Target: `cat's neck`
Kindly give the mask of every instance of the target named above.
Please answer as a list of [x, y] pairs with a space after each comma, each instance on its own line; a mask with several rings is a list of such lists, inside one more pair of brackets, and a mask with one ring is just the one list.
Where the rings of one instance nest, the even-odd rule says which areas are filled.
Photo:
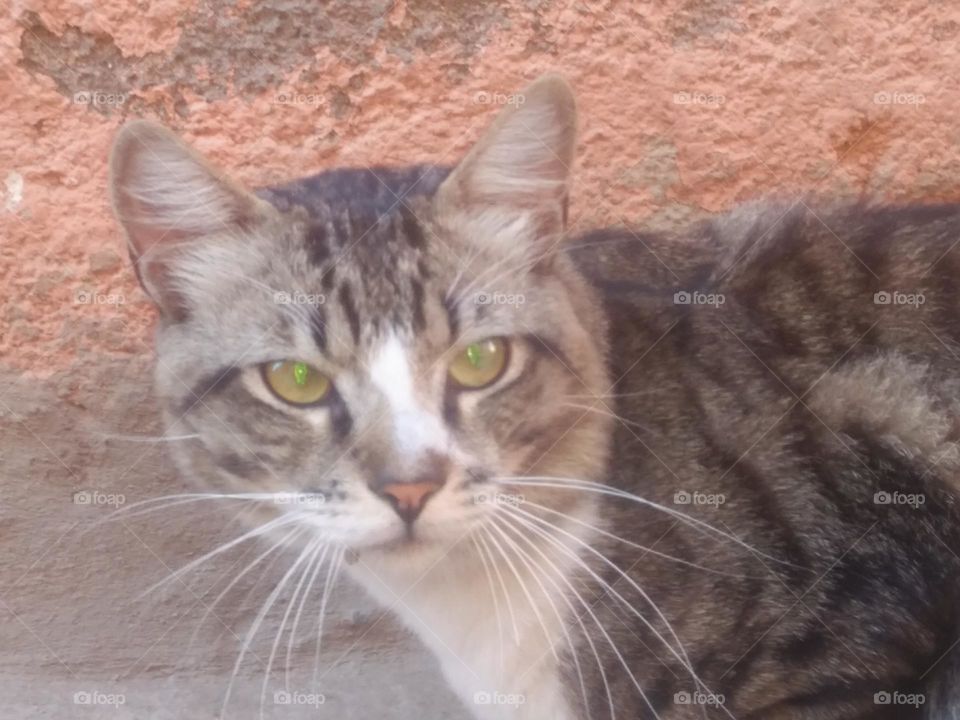
[[[494, 530], [469, 535], [441, 554], [407, 557], [402, 562], [384, 553], [361, 553], [350, 567], [350, 574], [424, 642], [439, 660], [445, 678], [477, 718], [525, 717], [536, 708], [535, 717], [572, 718], [561, 680], [561, 666], [578, 617], [584, 614], [584, 607], [575, 597], [571, 580], [579, 564], [574, 557], [583, 555], [576, 539], [590, 543], [585, 526], [572, 523], [563, 528], [573, 537], [557, 536], [559, 547], [528, 531], [525, 539], [508, 531]], [[579, 519], [586, 524], [598, 523], [592, 508]]]

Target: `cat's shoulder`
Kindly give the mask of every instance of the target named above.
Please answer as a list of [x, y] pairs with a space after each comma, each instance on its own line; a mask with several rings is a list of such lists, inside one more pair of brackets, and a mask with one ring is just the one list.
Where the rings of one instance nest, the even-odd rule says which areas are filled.
[[623, 285], [660, 292], [671, 287], [715, 286], [783, 267], [812, 253], [825, 264], [838, 255], [880, 252], [909, 253], [911, 247], [960, 241], [960, 203], [887, 204], [864, 202], [839, 202], [811, 199], [764, 199], [745, 203], [729, 211], [674, 230], [654, 232], [634, 227], [612, 227], [587, 232], [569, 240], [569, 252], [578, 266], [588, 276], [606, 284]]
[[889, 204], [869, 201], [843, 202], [807, 198], [789, 201], [764, 200], [747, 203], [709, 220], [695, 236], [700, 237], [716, 256], [715, 278], [734, 278], [758, 272], [764, 272], [802, 257], [829, 263], [830, 258], [845, 254], [857, 257], [859, 253], [909, 255], [911, 248], [938, 244], [952, 237], [960, 240], [960, 203], [940, 203]]

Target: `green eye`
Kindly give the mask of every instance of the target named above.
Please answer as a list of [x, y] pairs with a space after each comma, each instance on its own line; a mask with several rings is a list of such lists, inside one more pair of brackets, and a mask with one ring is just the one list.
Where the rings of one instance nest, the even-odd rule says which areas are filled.
[[330, 379], [314, 367], [302, 361], [283, 360], [267, 363], [260, 367], [264, 381], [273, 393], [286, 402], [295, 405], [310, 405], [322, 401], [329, 393], [332, 387]]
[[508, 357], [508, 343], [501, 338], [490, 338], [468, 345], [454, 358], [449, 367], [449, 376], [460, 387], [470, 389], [477, 389], [491, 384], [501, 375], [506, 366]]

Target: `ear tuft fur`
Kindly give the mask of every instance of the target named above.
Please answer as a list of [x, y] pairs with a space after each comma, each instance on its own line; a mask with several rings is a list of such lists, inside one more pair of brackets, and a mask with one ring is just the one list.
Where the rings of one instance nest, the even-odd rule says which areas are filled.
[[556, 234], [562, 230], [576, 140], [576, 113], [574, 97], [569, 85], [560, 76], [551, 74], [538, 79], [517, 96], [519, 103], [501, 112], [491, 127], [457, 167], [438, 192], [438, 201], [441, 213], [465, 214], [469, 216], [488, 214], [494, 207], [497, 213], [525, 217], [534, 224], [534, 234], [539, 236]]
[[184, 310], [171, 281], [171, 263], [178, 250], [206, 237], [234, 233], [241, 230], [264, 212], [267, 205], [229, 180], [169, 130], [152, 122], [139, 120], [122, 127], [113, 147], [110, 164], [110, 190], [114, 212], [124, 229], [133, 262], [144, 289], [166, 314], [177, 316]]

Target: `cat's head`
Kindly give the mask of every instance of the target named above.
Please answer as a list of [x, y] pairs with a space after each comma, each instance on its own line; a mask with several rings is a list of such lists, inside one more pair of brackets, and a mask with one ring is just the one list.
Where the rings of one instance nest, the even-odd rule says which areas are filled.
[[286, 493], [262, 504], [267, 518], [304, 528], [354, 549], [389, 554], [444, 550], [504, 504], [526, 501], [574, 514], [586, 500], [544, 488], [514, 488], [502, 478], [529, 475], [599, 479], [608, 454], [609, 418], [590, 410], [588, 397], [606, 393], [605, 324], [598, 302], [563, 252], [565, 214], [575, 137], [575, 108], [570, 88], [558, 77], [544, 77], [523, 92], [523, 103], [506, 109], [477, 144], [433, 193], [399, 193], [388, 210], [358, 196], [345, 200], [270, 203], [229, 180], [166, 129], [143, 121], [126, 126], [116, 141], [110, 170], [114, 209], [126, 232], [138, 278], [161, 312], [157, 338], [157, 385], [171, 435], [197, 435], [172, 444], [183, 473], [206, 490], [228, 493]]

